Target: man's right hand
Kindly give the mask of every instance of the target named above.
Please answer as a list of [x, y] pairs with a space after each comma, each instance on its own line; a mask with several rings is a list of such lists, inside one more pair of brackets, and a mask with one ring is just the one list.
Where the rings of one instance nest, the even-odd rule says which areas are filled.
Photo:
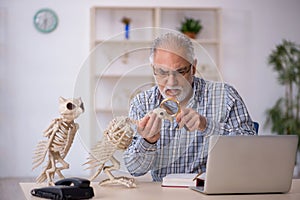
[[150, 143], [155, 143], [160, 137], [160, 132], [162, 120], [158, 116], [158, 115], [152, 112], [144, 117], [138, 124], [137, 131], [144, 139]]

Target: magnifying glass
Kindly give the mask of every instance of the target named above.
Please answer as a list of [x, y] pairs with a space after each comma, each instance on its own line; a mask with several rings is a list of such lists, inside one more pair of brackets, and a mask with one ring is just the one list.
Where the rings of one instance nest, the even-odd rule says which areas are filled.
[[[157, 114], [159, 118], [171, 121], [180, 113], [181, 109], [179, 101], [173, 98], [166, 98], [160, 103], [160, 107], [154, 109], [152, 112]], [[188, 131], [190, 130], [184, 125], [184, 128]]]
[[181, 110], [179, 102], [176, 99], [172, 98], [167, 98], [163, 100], [160, 105], [160, 108], [163, 108], [167, 113], [168, 114], [172, 117], [176, 117], [177, 115], [178, 114], [179, 114]]
[[179, 114], [181, 110], [179, 102], [176, 99], [172, 98], [166, 98], [160, 103], [160, 107], [153, 110], [153, 112], [157, 114], [161, 119], [166, 119], [172, 121], [174, 117], [175, 117]]
[[[175, 117], [180, 113], [181, 109], [181, 108], [179, 103], [180, 102], [173, 98], [166, 98], [161, 102], [160, 107], [155, 109], [153, 112], [155, 112], [163, 119], [167, 119], [171, 121]], [[184, 124], [184, 128], [188, 131], [190, 130]], [[157, 109], [162, 109], [160, 113], [156, 112], [159, 110], [155, 111]]]

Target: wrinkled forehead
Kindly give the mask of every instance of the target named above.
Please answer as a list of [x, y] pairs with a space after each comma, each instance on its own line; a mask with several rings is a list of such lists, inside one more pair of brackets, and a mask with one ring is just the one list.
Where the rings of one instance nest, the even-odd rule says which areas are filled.
[[177, 62], [183, 62], [190, 63], [193, 61], [189, 61], [189, 56], [188, 58], [187, 53], [183, 48], [179, 49], [172, 50], [164, 48], [157, 48], [154, 52], [154, 61], [159, 61], [157, 60], [164, 61], [168, 61], [165, 59], [172, 59], [172, 61]]

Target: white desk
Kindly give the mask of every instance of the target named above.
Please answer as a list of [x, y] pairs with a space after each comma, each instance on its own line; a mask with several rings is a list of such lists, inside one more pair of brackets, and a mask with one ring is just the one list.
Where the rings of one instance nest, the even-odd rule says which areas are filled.
[[[179, 199], [184, 200], [248, 200], [300, 200], [300, 179], [294, 179], [292, 185], [290, 192], [285, 194], [264, 194], [242, 195], [205, 195], [189, 189], [187, 188], [163, 188], [160, 183], [155, 182], [151, 182], [151, 179], [143, 177], [139, 177], [141, 178], [136, 178], [137, 188], [128, 188], [124, 186], [118, 185], [103, 186], [99, 186], [97, 182], [93, 182], [92, 186], [94, 190], [95, 196], [92, 200], [115, 200], [113, 199], [120, 200], [126, 199], [131, 200], [157, 200], [159, 199], [166, 200], [170, 199], [171, 200]], [[30, 193], [31, 189], [46, 186], [45, 184], [25, 183], [19, 183], [25, 195], [26, 199], [31, 200], [41, 200], [41, 198], [33, 197]]]

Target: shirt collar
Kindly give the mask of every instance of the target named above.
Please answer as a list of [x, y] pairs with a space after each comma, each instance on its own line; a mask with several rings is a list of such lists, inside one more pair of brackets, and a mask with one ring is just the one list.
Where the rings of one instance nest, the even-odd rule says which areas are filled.
[[201, 78], [197, 77], [195, 77], [194, 76], [192, 85], [193, 93], [193, 94], [189, 101], [187, 105], [187, 107], [192, 107], [192, 104], [193, 106], [195, 102], [200, 102], [203, 98], [203, 94], [205, 85], [205, 81]]
[[162, 102], [163, 98], [162, 95], [159, 90], [158, 86], [157, 85], [155, 89], [156, 91], [154, 93], [154, 98], [152, 97], [149, 98], [154, 102], [150, 102], [153, 103], [154, 107], [155, 108], [159, 107], [161, 102]]

